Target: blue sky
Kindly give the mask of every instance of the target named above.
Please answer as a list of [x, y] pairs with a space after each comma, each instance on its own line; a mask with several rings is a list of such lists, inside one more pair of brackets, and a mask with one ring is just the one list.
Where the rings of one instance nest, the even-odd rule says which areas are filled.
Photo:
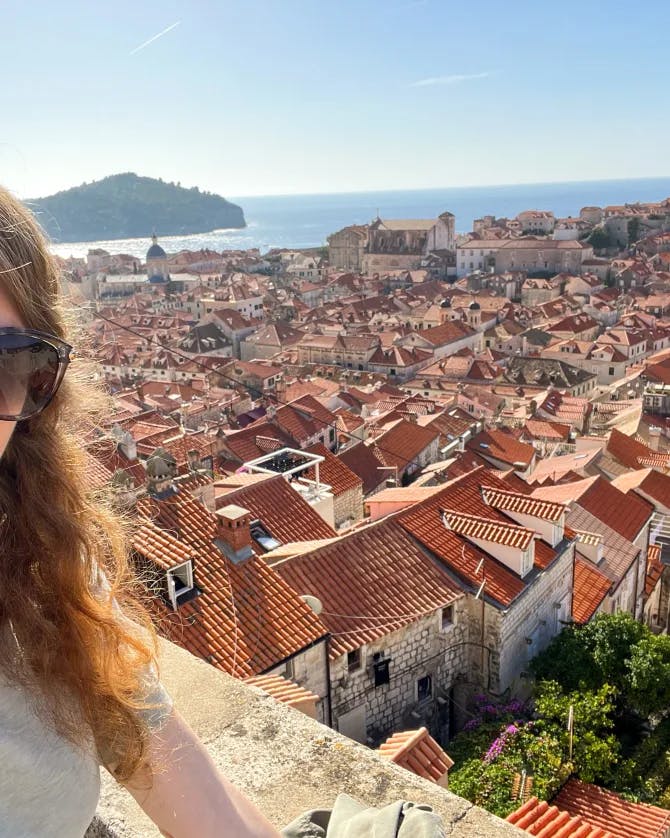
[[142, 0], [101, 3], [86, 0], [3, 4], [0, 58], [0, 181], [23, 197], [35, 197], [125, 170], [207, 188], [227, 196], [434, 187], [670, 175], [670, 71], [667, 59], [670, 1], [508, 0], [392, 0]]

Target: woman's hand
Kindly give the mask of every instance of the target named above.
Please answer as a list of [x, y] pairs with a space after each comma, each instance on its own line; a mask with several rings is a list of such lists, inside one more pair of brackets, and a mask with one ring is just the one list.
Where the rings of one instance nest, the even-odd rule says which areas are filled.
[[153, 773], [139, 771], [133, 779], [124, 784], [145, 812], [167, 838], [226, 838], [278, 838], [278, 833], [249, 800], [220, 774], [205, 748], [181, 716], [173, 709], [164, 725], [157, 731], [151, 733], [149, 759], [155, 767]]

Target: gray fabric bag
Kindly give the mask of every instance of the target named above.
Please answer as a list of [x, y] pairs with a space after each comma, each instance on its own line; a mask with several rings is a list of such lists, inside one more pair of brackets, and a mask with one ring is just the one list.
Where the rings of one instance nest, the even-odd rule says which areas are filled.
[[302, 814], [282, 830], [281, 835], [285, 838], [446, 838], [440, 817], [428, 806], [399, 800], [378, 809], [361, 804], [347, 794], [339, 794], [332, 810], [316, 809]]

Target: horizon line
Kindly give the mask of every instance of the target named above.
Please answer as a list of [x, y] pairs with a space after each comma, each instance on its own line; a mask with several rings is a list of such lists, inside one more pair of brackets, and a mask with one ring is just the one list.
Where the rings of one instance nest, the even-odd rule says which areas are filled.
[[297, 192], [293, 193], [283, 192], [248, 193], [244, 195], [238, 194], [228, 194], [227, 199], [236, 201], [248, 198], [293, 197], [304, 197], [324, 195], [357, 195], [369, 193], [378, 194], [425, 191], [442, 191], [456, 189], [481, 189], [526, 186], [553, 186], [596, 183], [623, 183], [639, 181], [670, 180], [670, 174], [662, 175], [649, 175], [619, 178], [615, 177], [546, 181], [523, 181], [480, 184], [463, 184], [444, 186], [424, 186], [393, 188], [394, 187], [356, 189], [310, 192]]

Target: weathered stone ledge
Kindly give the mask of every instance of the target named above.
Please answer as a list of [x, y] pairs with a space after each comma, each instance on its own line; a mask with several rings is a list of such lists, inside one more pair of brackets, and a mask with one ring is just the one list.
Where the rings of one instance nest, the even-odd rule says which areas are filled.
[[[370, 805], [380, 806], [397, 799], [405, 799], [428, 804], [442, 816], [449, 838], [487, 838], [491, 836], [519, 836], [526, 834], [457, 796], [382, 759], [374, 752], [314, 721], [301, 713], [278, 703], [258, 690], [225, 675], [171, 644], [163, 643], [162, 679], [180, 711], [206, 744], [217, 765], [265, 814], [278, 828], [285, 825], [301, 812], [314, 808], [330, 807], [339, 793], [345, 792]], [[161, 835], [128, 794], [105, 775], [97, 819], [87, 833], [88, 838], [138, 838]]]

